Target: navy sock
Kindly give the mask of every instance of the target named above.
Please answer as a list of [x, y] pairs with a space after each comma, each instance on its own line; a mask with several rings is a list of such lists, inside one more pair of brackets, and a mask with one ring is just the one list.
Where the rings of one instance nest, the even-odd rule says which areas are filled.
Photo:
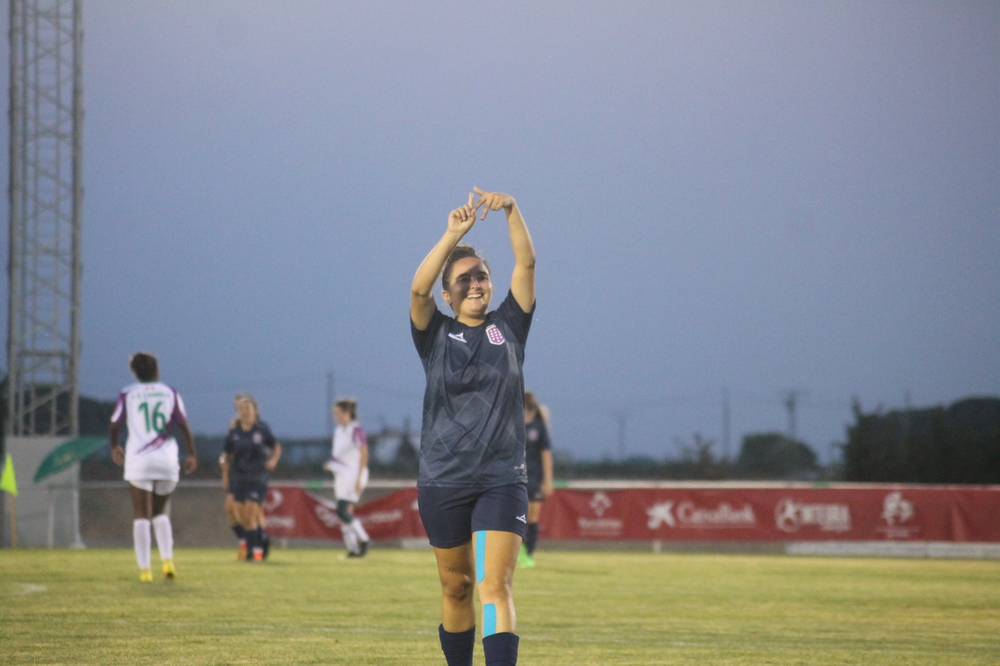
[[475, 626], [463, 632], [449, 632], [444, 629], [443, 625], [439, 625], [439, 638], [448, 666], [472, 666], [475, 641]]
[[518, 653], [519, 637], [515, 634], [508, 632], [502, 632], [483, 638], [483, 643], [486, 662], [486, 666], [516, 666]]
[[259, 545], [257, 541], [257, 530], [245, 530], [247, 550], [247, 560], [253, 560], [253, 548]]
[[533, 555], [537, 541], [538, 535], [538, 523], [528, 523], [526, 533], [524, 540], [525, 547], [529, 555]]
[[242, 525], [236, 524], [231, 525], [231, 529], [239, 540], [243, 540], [246, 536], [246, 532]]

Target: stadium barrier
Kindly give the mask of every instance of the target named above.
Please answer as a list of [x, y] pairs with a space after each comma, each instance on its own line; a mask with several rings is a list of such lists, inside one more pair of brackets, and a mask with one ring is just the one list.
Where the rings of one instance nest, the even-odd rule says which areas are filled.
[[[543, 539], [605, 543], [648, 542], [657, 551], [678, 543], [772, 543], [790, 554], [1000, 558], [1000, 486], [950, 486], [780, 483], [653, 483], [577, 482], [556, 490], [546, 503], [539, 528]], [[277, 484], [272, 487], [265, 502], [268, 530], [276, 537], [330, 540], [341, 538], [334, 502], [303, 487]], [[356, 513], [374, 540], [394, 540], [406, 545], [427, 544], [420, 520], [415, 487], [403, 487], [358, 507]]]

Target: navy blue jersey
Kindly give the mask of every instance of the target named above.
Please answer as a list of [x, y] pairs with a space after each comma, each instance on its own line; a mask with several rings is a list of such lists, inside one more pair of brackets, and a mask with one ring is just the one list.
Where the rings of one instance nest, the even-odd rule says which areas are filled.
[[509, 291], [499, 309], [487, 314], [485, 322], [475, 328], [465, 325], [435, 309], [427, 329], [421, 332], [411, 323], [411, 333], [426, 374], [418, 486], [489, 488], [527, 482], [524, 460], [523, 364], [525, 344], [533, 314], [524, 312]]
[[552, 448], [544, 420], [539, 413], [533, 421], [525, 425], [526, 435], [525, 445], [526, 453], [526, 466], [529, 485], [540, 485], [543, 479], [542, 458], [542, 452]]
[[258, 420], [249, 431], [245, 430], [238, 424], [229, 431], [223, 451], [229, 456], [229, 477], [238, 477], [244, 480], [267, 480], [269, 474], [265, 467], [265, 463], [272, 455], [276, 445], [276, 441], [268, 425], [264, 422]]

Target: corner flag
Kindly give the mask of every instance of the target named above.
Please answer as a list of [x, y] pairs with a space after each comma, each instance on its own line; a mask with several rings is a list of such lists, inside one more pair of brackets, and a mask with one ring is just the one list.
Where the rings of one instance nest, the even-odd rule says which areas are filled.
[[7, 453], [2, 475], [0, 477], [0, 490], [6, 491], [16, 497], [18, 493], [15, 473], [11, 454]]

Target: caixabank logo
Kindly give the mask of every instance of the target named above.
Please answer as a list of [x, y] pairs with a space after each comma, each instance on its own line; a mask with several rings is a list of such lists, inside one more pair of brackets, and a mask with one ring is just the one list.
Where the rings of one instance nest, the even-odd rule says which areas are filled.
[[756, 517], [750, 504], [736, 508], [726, 501], [713, 506], [701, 506], [691, 501], [684, 501], [677, 503], [671, 500], [655, 504], [646, 510], [648, 518], [647, 526], [651, 531], [662, 527], [675, 528], [710, 529], [743, 528], [754, 528], [757, 524]]
[[916, 518], [916, 512], [914, 504], [903, 496], [902, 491], [894, 491], [886, 495], [883, 500], [883, 508], [880, 518], [881, 525], [876, 530], [888, 539], [909, 539], [920, 531]]

